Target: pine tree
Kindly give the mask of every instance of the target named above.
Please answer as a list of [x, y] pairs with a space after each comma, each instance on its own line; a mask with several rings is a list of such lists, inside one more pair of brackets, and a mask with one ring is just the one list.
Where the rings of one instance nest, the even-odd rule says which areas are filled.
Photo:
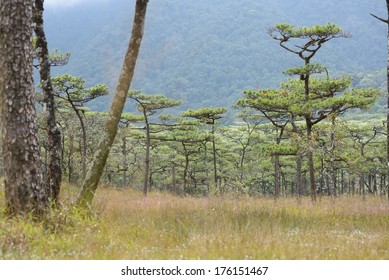
[[4, 180], [7, 210], [9, 214], [21, 214], [32, 213], [37, 216], [47, 211], [49, 195], [43, 183], [41, 163], [39, 152], [39, 145], [37, 133], [37, 122], [35, 106], [33, 74], [32, 68], [33, 62], [32, 32], [33, 26], [33, 1], [23, 0], [2, 0], [0, 7], [0, 89], [3, 145]]
[[[308, 158], [311, 192], [312, 201], [316, 202], [316, 186], [314, 160], [314, 150], [313, 146], [314, 142], [313, 129], [315, 125], [333, 115], [337, 116], [352, 108], [364, 108], [372, 104], [378, 97], [378, 91], [371, 89], [349, 89], [351, 83], [351, 79], [346, 77], [341, 77], [337, 79], [330, 79], [327, 69], [323, 66], [319, 64], [312, 64], [311, 61], [324, 44], [333, 39], [338, 38], [346, 38], [350, 36], [349, 33], [345, 32], [337, 25], [331, 23], [324, 25], [317, 25], [310, 27], [297, 27], [287, 24], [278, 24], [274, 27], [268, 30], [269, 35], [274, 39], [278, 41], [281, 47], [296, 55], [304, 61], [304, 65], [300, 67], [291, 68], [284, 72], [291, 76], [296, 76], [300, 77], [282, 85], [288, 94], [290, 101], [289, 110], [292, 116], [300, 117], [305, 121], [306, 139], [308, 146], [306, 149]], [[326, 78], [313, 78], [313, 75], [327, 73]]]
[[151, 128], [150, 117], [156, 113], [156, 111], [163, 109], [172, 107], [180, 105], [181, 103], [180, 101], [174, 100], [166, 97], [160, 94], [154, 95], [141, 94], [139, 91], [129, 91], [128, 97], [136, 102], [138, 111], [142, 113], [144, 120], [145, 124], [146, 144], [145, 166], [144, 181], [144, 185], [143, 192], [146, 197], [148, 190], [150, 187], [150, 159], [151, 137]]

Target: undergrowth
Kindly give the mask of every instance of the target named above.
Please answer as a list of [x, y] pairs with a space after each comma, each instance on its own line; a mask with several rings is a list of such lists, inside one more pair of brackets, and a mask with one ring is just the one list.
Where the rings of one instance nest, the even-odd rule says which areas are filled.
[[[215, 197], [205, 198], [177, 197], [164, 193], [152, 193], [146, 198], [140, 193], [130, 190], [118, 190], [107, 188], [100, 188], [95, 199], [93, 210], [88, 212], [72, 207], [76, 190], [73, 186], [66, 186], [69, 190], [63, 189], [62, 206], [59, 210], [53, 210], [42, 222], [35, 222], [25, 218], [7, 219], [4, 215], [0, 217], [0, 259], [389, 259], [389, 207], [386, 201], [378, 197], [370, 197], [365, 201], [358, 197], [340, 197], [334, 201], [328, 198], [323, 198], [315, 206], [306, 198], [299, 205], [295, 198], [282, 198], [275, 203], [272, 199], [260, 198], [225, 198]], [[0, 190], [0, 209], [4, 209], [4, 191]]]

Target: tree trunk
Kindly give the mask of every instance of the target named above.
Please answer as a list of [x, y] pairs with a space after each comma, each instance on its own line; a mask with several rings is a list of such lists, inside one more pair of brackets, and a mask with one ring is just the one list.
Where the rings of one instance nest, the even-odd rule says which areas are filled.
[[299, 202], [301, 201], [302, 193], [302, 157], [299, 153], [297, 156], [296, 165], [296, 187], [297, 197]]
[[46, 186], [49, 192], [51, 200], [56, 204], [58, 204], [58, 198], [62, 179], [61, 158], [62, 149], [61, 142], [61, 134], [56, 122], [55, 105], [53, 89], [51, 81], [50, 64], [48, 55], [49, 55], [43, 23], [44, 0], [35, 0], [34, 17], [34, 29], [36, 36], [36, 51], [39, 62], [40, 81], [44, 95], [44, 101], [46, 105], [46, 117], [48, 141], [48, 159], [46, 181]]
[[359, 177], [359, 190], [360, 188], [359, 192], [360, 192], [359, 194], [363, 196], [363, 199], [365, 199], [365, 181], [364, 176], [365, 176], [363, 172], [362, 172]]
[[82, 142], [81, 153], [82, 173], [82, 180], [84, 180], [86, 175], [86, 167], [87, 147], [87, 139], [85, 123], [84, 122], [83, 117], [80, 112], [76, 107], [71, 101], [70, 98], [68, 99], [76, 114], [80, 122], [82, 134]]
[[276, 201], [279, 196], [279, 190], [280, 186], [279, 182], [280, 174], [279, 155], [277, 152], [275, 155], [274, 153], [274, 172], [275, 170], [274, 177], [274, 198]]
[[7, 211], [10, 215], [32, 213], [38, 216], [46, 211], [48, 204], [48, 193], [43, 183], [41, 160], [40, 161], [34, 93], [34, 88], [32, 64], [33, 55], [32, 50], [33, 2], [26, 0], [2, 0], [0, 8], [0, 86], [3, 150], [4, 174], [4, 182]]
[[145, 164], [144, 179], [144, 183], [143, 192], [144, 196], [147, 196], [148, 189], [150, 188], [150, 181], [151, 183], [150, 176], [150, 149], [151, 145], [150, 126], [145, 111], [144, 114], [146, 126], [146, 145]]
[[[311, 191], [311, 199], [314, 204], [316, 201], [316, 191], [315, 178], [314, 163], [313, 146], [312, 148], [310, 143], [309, 145], [307, 154], [308, 158], [309, 172]], [[312, 128], [308, 120], [307, 122], [307, 137], [309, 142], [311, 143], [312, 132]]]
[[77, 204], [80, 206], [87, 206], [91, 204], [101, 176], [111, 147], [116, 135], [119, 121], [127, 98], [127, 94], [131, 83], [143, 35], [147, 6], [148, 0], [137, 0], [136, 3], [135, 14], [131, 38], [127, 52], [125, 57], [123, 66], [110, 110], [108, 118], [105, 124], [104, 132], [95, 152], [93, 160], [83, 183], [78, 199]]
[[127, 150], [127, 138], [124, 136], [123, 135], [122, 142], [122, 146], [123, 164], [123, 181], [122, 186], [125, 187], [126, 187], [127, 177], [127, 171], [128, 167], [127, 160], [128, 155]]
[[68, 164], [68, 182], [71, 183], [73, 182], [72, 178], [73, 176], [74, 166], [73, 162], [74, 162], [73, 158], [74, 150], [74, 139], [71, 135], [69, 138], [69, 147]]
[[182, 145], [184, 150], [185, 162], [183, 177], [183, 184], [184, 194], [185, 194], [189, 193], [188, 184], [188, 177], [189, 159], [189, 154], [187, 150], [186, 146], [184, 142], [181, 142]]
[[[214, 176], [214, 180], [215, 188], [218, 189], [218, 182], [217, 165], [217, 158], [216, 149], [215, 132], [215, 123], [213, 123], [212, 126], [212, 144], [213, 160]], [[220, 189], [219, 191], [221, 191]]]
[[173, 163], [172, 170], [172, 192], [176, 195], [178, 194], [177, 187], [176, 172], [176, 167]]

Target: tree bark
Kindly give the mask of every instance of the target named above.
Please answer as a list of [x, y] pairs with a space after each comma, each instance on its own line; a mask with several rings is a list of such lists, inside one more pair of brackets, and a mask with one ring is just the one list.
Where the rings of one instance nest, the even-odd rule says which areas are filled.
[[[217, 163], [217, 152], [216, 148], [215, 131], [215, 121], [213, 121], [212, 126], [212, 131], [211, 129], [212, 137], [212, 148], [213, 158], [214, 184], [216, 191], [219, 187], [218, 180]], [[220, 189], [220, 194], [222, 194]]]
[[[315, 177], [314, 162], [313, 147], [311, 147], [311, 143], [309, 145], [307, 154], [308, 158], [309, 171], [309, 175], [311, 190], [311, 199], [314, 204], [316, 201], [316, 190]], [[309, 121], [307, 119], [307, 137], [309, 142], [311, 142], [312, 138], [312, 126], [311, 126]]]
[[277, 200], [279, 196], [280, 184], [279, 185], [280, 171], [280, 159], [279, 161], [280, 155], [277, 153], [275, 153], [274, 156], [274, 172], [275, 170], [274, 179], [275, 181], [274, 186], [274, 200]]
[[150, 154], [151, 144], [150, 125], [148, 119], [148, 117], [146, 111], [144, 111], [145, 124], [146, 134], [146, 144], [145, 163], [144, 179], [144, 183], [143, 192], [144, 196], [147, 196], [148, 189], [150, 189], [150, 181], [151, 183], [150, 176]]
[[87, 147], [87, 139], [85, 123], [84, 122], [83, 117], [80, 112], [80, 110], [77, 110], [77, 109], [72, 102], [71, 104], [72, 106], [75, 111], [78, 118], [79, 119], [82, 133], [82, 142], [81, 153], [82, 173], [82, 177], [83, 181], [86, 175], [86, 167]]
[[94, 154], [93, 160], [85, 178], [80, 192], [78, 197], [77, 204], [84, 207], [89, 206], [92, 202], [110, 150], [116, 135], [120, 118], [127, 98], [127, 94], [132, 80], [141, 43], [143, 37], [145, 20], [148, 0], [136, 0], [135, 14], [131, 38], [119, 79], [119, 80], [111, 106], [108, 118], [105, 124], [103, 135]]
[[296, 162], [296, 189], [298, 202], [301, 202], [302, 192], [302, 157], [298, 152]]
[[36, 37], [36, 52], [39, 62], [40, 81], [44, 95], [44, 101], [46, 105], [46, 117], [48, 141], [48, 159], [46, 181], [46, 187], [50, 195], [51, 200], [56, 204], [58, 204], [58, 198], [62, 179], [61, 158], [62, 149], [61, 142], [61, 134], [56, 122], [55, 107], [54, 94], [51, 79], [49, 56], [48, 48], [43, 23], [44, 0], [35, 0], [34, 14], [33, 18], [34, 22], [34, 30]]
[[0, 7], [0, 87], [3, 147], [4, 181], [7, 211], [10, 215], [32, 213], [38, 216], [46, 211], [48, 204], [48, 194], [43, 182], [42, 167], [40, 158], [35, 105], [32, 63], [33, 58], [32, 43], [33, 15], [33, 2], [26, 0], [2, 0]]

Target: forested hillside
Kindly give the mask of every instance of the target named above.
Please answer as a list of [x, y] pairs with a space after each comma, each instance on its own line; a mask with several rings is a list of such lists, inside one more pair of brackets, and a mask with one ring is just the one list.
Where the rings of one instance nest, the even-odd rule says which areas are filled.
[[[237, 100], [245, 89], [276, 87], [285, 77], [281, 72], [297, 63], [292, 56], [287, 55], [267, 33], [267, 28], [279, 22], [287, 22], [298, 26], [320, 24], [334, 22], [353, 34], [351, 38], [334, 40], [321, 51], [315, 60], [326, 66], [332, 75], [341, 72], [360, 77], [370, 72], [384, 69], [386, 61], [386, 28], [369, 15], [370, 11], [379, 14], [385, 10], [384, 2], [380, 1], [360, 0], [330, 1], [306, 0], [297, 1], [283, 0], [270, 1], [260, 0], [219, 0], [211, 1], [169, 0], [167, 1], [153, 1], [148, 12], [145, 35], [133, 87], [147, 93], [162, 93], [170, 97], [182, 100], [183, 104], [180, 109], [209, 106], [229, 106]], [[125, 0], [114, 0], [78, 5], [67, 8], [47, 8], [46, 17], [49, 47], [71, 52], [72, 56], [69, 65], [56, 71], [82, 76], [89, 84], [106, 83], [111, 89], [115, 85], [129, 37], [129, 28], [133, 14], [133, 2]], [[103, 98], [93, 104], [92, 108], [96, 110], [105, 110], [109, 103]]]

